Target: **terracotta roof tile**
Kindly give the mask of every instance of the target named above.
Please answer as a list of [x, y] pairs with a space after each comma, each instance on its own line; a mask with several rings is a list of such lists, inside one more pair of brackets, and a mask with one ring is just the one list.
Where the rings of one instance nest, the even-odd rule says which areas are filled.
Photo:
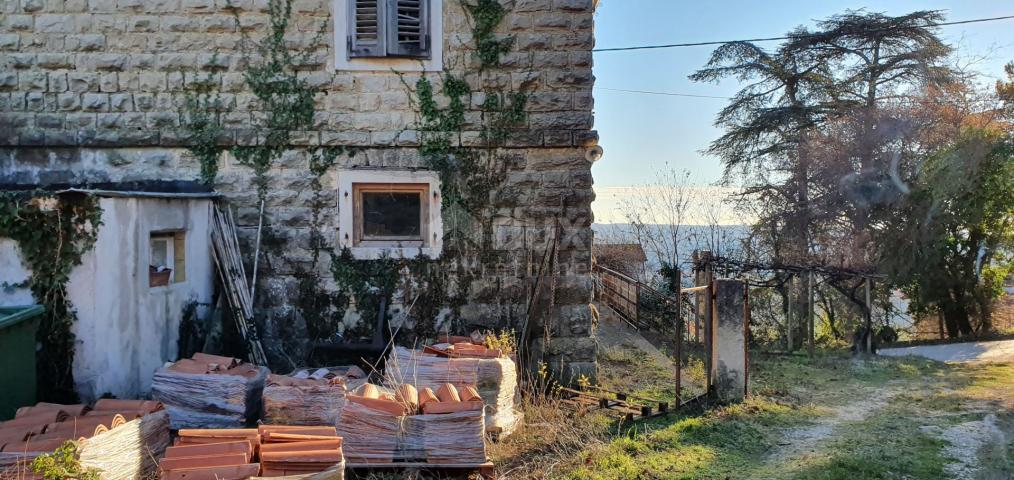
[[248, 460], [253, 458], [254, 447], [248, 440], [230, 442], [175, 446], [166, 448], [165, 458], [174, 458], [198, 456], [213, 455], [221, 455], [237, 453], [242, 453], [246, 455]]
[[165, 476], [165, 480], [243, 480], [259, 474], [260, 468], [258, 463], [240, 465], [186, 469], [180, 469], [168, 471]]
[[231, 466], [248, 464], [250, 459], [246, 452], [238, 452], [234, 453], [223, 453], [198, 456], [179, 457], [163, 458], [159, 463], [159, 469], [164, 472], [172, 470], [193, 468]]

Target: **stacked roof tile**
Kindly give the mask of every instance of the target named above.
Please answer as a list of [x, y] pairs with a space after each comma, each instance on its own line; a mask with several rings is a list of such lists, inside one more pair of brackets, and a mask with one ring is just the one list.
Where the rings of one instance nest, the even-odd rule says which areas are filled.
[[458, 388], [448, 383], [439, 386], [436, 391], [428, 387], [418, 390], [414, 385], [403, 383], [392, 391], [368, 383], [349, 396], [338, 425], [338, 433], [345, 438], [346, 457], [351, 464], [381, 464], [395, 462], [455, 463], [481, 463], [486, 461], [484, 437], [484, 403], [474, 387]]
[[30, 407], [23, 407], [17, 411], [14, 419], [0, 423], [0, 452], [46, 452], [53, 451], [68, 440], [79, 440], [91, 437], [120, 426], [131, 420], [161, 409], [161, 403], [149, 401], [115, 400], [102, 399], [92, 408], [82, 405], [63, 405], [47, 403], [40, 403]]
[[[68, 441], [83, 442], [85, 446], [91, 438], [97, 439], [94, 443], [101, 444], [101, 438], [116, 438], [120, 435], [109, 437], [103, 434], [117, 432], [131, 420], [149, 415], [162, 409], [162, 404], [153, 401], [101, 399], [92, 407], [81, 404], [69, 405], [42, 403], [18, 409], [14, 419], [0, 423], [0, 478], [35, 479], [30, 469], [31, 460], [41, 454], [54, 451]], [[125, 449], [123, 445], [119, 445], [121, 450]]]
[[243, 362], [234, 358], [198, 353], [189, 359], [183, 359], [160, 369], [154, 374], [152, 388], [153, 397], [162, 402], [169, 413], [172, 429], [199, 428], [239, 428], [256, 421], [260, 415], [262, 395], [268, 368]]
[[386, 383], [395, 385], [410, 382], [420, 389], [430, 388], [435, 391], [447, 382], [460, 389], [471, 387], [475, 389], [486, 406], [486, 425], [490, 432], [505, 435], [513, 432], [521, 418], [514, 405], [518, 394], [517, 369], [515, 361], [506, 356], [491, 358], [481, 355], [471, 357], [464, 355], [453, 357], [432, 352], [463, 342], [457, 341], [468, 337], [449, 337], [444, 340], [456, 342], [433, 345], [422, 351], [410, 350], [403, 347], [396, 347], [387, 358], [385, 375]]
[[286, 426], [267, 425], [254, 429], [181, 429], [175, 446], [168, 448], [158, 467], [162, 480], [244, 480], [255, 476], [272, 477], [309, 474], [327, 471], [337, 472], [331, 478], [342, 478], [344, 463], [341, 438], [337, 436], [334, 426]]

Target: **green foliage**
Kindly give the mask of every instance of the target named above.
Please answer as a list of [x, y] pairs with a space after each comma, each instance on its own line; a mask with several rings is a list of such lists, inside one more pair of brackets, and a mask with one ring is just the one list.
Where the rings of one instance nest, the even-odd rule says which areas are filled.
[[[375, 320], [381, 297], [391, 301], [396, 292], [413, 304], [413, 318], [434, 318], [443, 307], [456, 308], [464, 302], [463, 289], [452, 288], [450, 275], [463, 250], [454, 251], [454, 246], [483, 249], [491, 244], [490, 207], [493, 193], [506, 177], [506, 158], [493, 151], [506, 143], [512, 130], [525, 122], [526, 93], [487, 90], [480, 108], [483, 119], [480, 129], [481, 147], [464, 147], [459, 144], [463, 132], [471, 126], [466, 124], [466, 111], [474, 93], [465, 77], [444, 73], [439, 92], [425, 76], [414, 85], [415, 103], [419, 113], [420, 153], [441, 178], [442, 209], [452, 241], [445, 241], [445, 255], [439, 261], [426, 258], [406, 259], [354, 260], [346, 250], [331, 256], [331, 272], [337, 284], [338, 294], [326, 293], [316, 268], [320, 252], [328, 247], [318, 225], [327, 200], [320, 179], [342, 154], [352, 156], [356, 150], [342, 147], [308, 149], [312, 186], [315, 190], [311, 237], [312, 267], [297, 272], [300, 281], [296, 303], [314, 338], [328, 338], [340, 329], [339, 322], [351, 302], [364, 319], [365, 328]], [[268, 33], [256, 43], [244, 35], [242, 43], [245, 87], [254, 94], [264, 115], [253, 123], [251, 140], [227, 149], [240, 163], [252, 169], [259, 199], [266, 198], [272, 165], [292, 145], [295, 132], [313, 129], [316, 89], [297, 74], [321, 42], [328, 22], [323, 22], [317, 36], [304, 51], [295, 51], [286, 44], [285, 33], [291, 27], [292, 0], [269, 0], [268, 5], [270, 19]], [[190, 151], [202, 164], [202, 180], [212, 183], [215, 176], [219, 157], [224, 148], [217, 145], [222, 134], [219, 99], [210, 88], [190, 93], [180, 112]], [[509, 51], [514, 39], [494, 34], [508, 11], [496, 0], [481, 0], [464, 6], [472, 18], [480, 73], [499, 66], [501, 56]], [[207, 85], [215, 85], [214, 73], [208, 73]], [[463, 286], [470, 282], [467, 274], [458, 278]], [[417, 325], [416, 330], [426, 332], [430, 325]], [[477, 231], [483, 237], [477, 241], [471, 233]], [[442, 95], [446, 101], [444, 108], [437, 97]], [[404, 274], [408, 272], [413, 281], [405, 281]]]
[[479, 108], [483, 120], [478, 126], [481, 145], [465, 146], [461, 144], [463, 133], [474, 128], [465, 121], [468, 105], [476, 94], [465, 77], [471, 73], [481, 74], [487, 69], [499, 66], [499, 57], [510, 49], [511, 39], [496, 39], [493, 32], [507, 13], [504, 7], [493, 0], [480, 0], [475, 4], [464, 4], [474, 20], [473, 32], [480, 61], [479, 71], [459, 74], [443, 72], [439, 89], [424, 75], [408, 88], [419, 119], [414, 128], [420, 133], [420, 153], [430, 169], [437, 172], [441, 182], [441, 206], [445, 227], [443, 255], [438, 260], [422, 256], [411, 259], [382, 258], [377, 260], [355, 260], [347, 249], [332, 257], [332, 272], [340, 290], [349, 296], [336, 299], [337, 310], [343, 310], [351, 299], [364, 320], [364, 329], [376, 319], [381, 297], [394, 302], [396, 295], [410, 310], [410, 318], [416, 319], [414, 333], [421, 337], [438, 333], [435, 324], [421, 319], [435, 319], [444, 308], [455, 310], [465, 303], [465, 294], [474, 277], [464, 266], [471, 259], [485, 257], [492, 247], [492, 204], [494, 192], [503, 184], [510, 159], [497, 150], [506, 143], [512, 130], [524, 124], [526, 117], [527, 95], [522, 92], [484, 91], [485, 99]]
[[973, 326], [969, 318], [977, 314], [988, 324], [989, 304], [1003, 292], [1003, 282], [1014, 270], [1014, 205], [1010, 200], [1014, 195], [1014, 150], [1009, 141], [995, 132], [967, 128], [955, 145], [933, 155], [926, 161], [915, 184], [903, 219], [919, 218], [920, 222], [901, 221], [893, 223], [884, 240], [898, 247], [888, 261], [895, 280], [904, 286], [912, 302], [912, 311], [923, 314], [942, 312], [951, 336], [972, 334]]
[[[285, 150], [292, 147], [293, 132], [307, 130], [312, 126], [315, 109], [315, 95], [320, 91], [298, 75], [298, 69], [305, 64], [322, 38], [326, 22], [322, 26], [308, 48], [302, 51], [293, 51], [286, 43], [285, 35], [289, 28], [292, 14], [292, 0], [269, 0], [268, 5], [270, 30], [261, 41], [253, 42], [244, 35], [242, 46], [245, 67], [244, 76], [246, 86], [258, 100], [263, 116], [254, 123], [255, 144], [234, 146], [231, 151], [241, 165], [249, 167], [253, 170], [259, 199], [264, 200], [268, 191], [268, 171]], [[249, 51], [251, 42], [256, 55], [256, 61]], [[237, 27], [239, 23], [238, 13], [235, 13]]]
[[[309, 60], [323, 39], [327, 22], [323, 22], [316, 35], [304, 50], [292, 49], [284, 36], [291, 26], [292, 0], [269, 0], [267, 4], [269, 16], [269, 29], [262, 39], [254, 41], [244, 33], [240, 45], [245, 86], [256, 97], [258, 109], [263, 115], [257, 116], [250, 127], [249, 140], [239, 140], [236, 145], [228, 149], [240, 164], [252, 169], [259, 200], [267, 198], [269, 180], [268, 173], [277, 159], [288, 149], [293, 148], [294, 132], [312, 129], [315, 109], [315, 97], [320, 90], [299, 76], [299, 71]], [[225, 148], [219, 145], [224, 132], [221, 122], [222, 105], [216, 89], [219, 81], [213, 72], [207, 72], [205, 81], [196, 83], [195, 91], [189, 91], [179, 113], [188, 149], [201, 163], [201, 179], [206, 183], [213, 183], [217, 172], [217, 162]], [[321, 160], [329, 158], [332, 163], [336, 155], [345, 152], [340, 148], [314, 148], [311, 153], [311, 159]], [[243, 32], [237, 10], [233, 10], [238, 31]], [[325, 162], [310, 166], [316, 176]]]
[[10, 238], [17, 243], [23, 260], [32, 272], [28, 285], [36, 301], [46, 307], [38, 329], [37, 338], [41, 345], [37, 365], [40, 400], [72, 403], [76, 400], [72, 371], [74, 352], [74, 336], [70, 328], [76, 320], [76, 315], [67, 295], [66, 286], [72, 269], [81, 263], [82, 255], [93, 247], [101, 222], [101, 209], [97, 198], [90, 196], [62, 196], [56, 199], [41, 192], [0, 192], [0, 237]]
[[187, 141], [188, 150], [198, 161], [200, 165], [200, 178], [203, 183], [210, 185], [214, 183], [218, 170], [218, 161], [225, 148], [218, 144], [224, 132], [221, 123], [221, 114], [222, 108], [220, 96], [207, 86], [212, 82], [213, 73], [208, 72], [206, 80], [198, 90], [185, 92], [184, 104], [179, 112], [180, 122], [180, 129]]
[[479, 61], [481, 70], [498, 67], [502, 55], [508, 53], [513, 45], [514, 40], [512, 37], [500, 38], [495, 35], [495, 31], [508, 12], [498, 0], [477, 0], [475, 4], [463, 3], [472, 18], [473, 22], [473, 36], [476, 46], [476, 55]]
[[67, 441], [52, 453], [44, 454], [34, 459], [31, 464], [33, 472], [41, 476], [46, 480], [101, 480], [100, 471], [93, 468], [83, 468], [80, 464], [77, 454], [77, 445], [71, 441]]

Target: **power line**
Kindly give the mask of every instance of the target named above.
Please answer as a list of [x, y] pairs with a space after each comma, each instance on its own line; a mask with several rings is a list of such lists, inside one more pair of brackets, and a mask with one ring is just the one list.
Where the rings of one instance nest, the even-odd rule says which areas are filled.
[[[815, 34], [809, 35], [785, 36], [722, 41], [714, 41], [657, 45], [605, 48], [593, 49], [592, 52], [608, 52], [656, 49], [717, 45], [739, 42], [762, 42], [814, 37], [819, 36]], [[1014, 15], [974, 19], [958, 21], [937, 23], [932, 23], [925, 26], [929, 27], [936, 27], [996, 21], [1014, 19]]]
[[638, 90], [617, 89], [602, 87], [596, 87], [597, 89], [610, 91], [642, 94], [680, 97], [703, 98], [728, 100], [731, 97], [705, 95], [689, 94], [666, 92], [662, 92]]
[[[960, 106], [966, 104], [996, 104], [997, 100], [989, 98], [973, 99], [964, 100], [964, 102], [956, 100], [941, 100], [908, 95], [887, 99], [907, 103], [927, 103], [941, 105], [945, 105]], [[732, 100], [734, 97], [704, 95], [654, 91], [609, 88], [596, 86], [594, 89], [601, 90], [650, 95], [698, 98], [715, 99]]]

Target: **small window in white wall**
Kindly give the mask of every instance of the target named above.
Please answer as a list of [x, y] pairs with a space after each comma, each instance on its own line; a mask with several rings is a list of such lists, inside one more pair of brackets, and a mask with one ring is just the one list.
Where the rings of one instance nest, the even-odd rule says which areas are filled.
[[388, 71], [394, 69], [401, 71], [442, 71], [442, 63], [442, 0], [334, 0], [335, 23], [335, 65], [338, 70]]
[[440, 216], [439, 181], [435, 172], [375, 170], [358, 170], [339, 173], [339, 246], [350, 249], [355, 258], [370, 259], [379, 258], [384, 255], [396, 257], [413, 257], [422, 254], [432, 257], [438, 257], [442, 248], [442, 224]]
[[186, 277], [185, 254], [185, 232], [181, 231], [174, 232], [154, 232], [150, 234], [149, 243], [149, 287], [165, 286], [171, 283], [179, 283], [185, 281]]

